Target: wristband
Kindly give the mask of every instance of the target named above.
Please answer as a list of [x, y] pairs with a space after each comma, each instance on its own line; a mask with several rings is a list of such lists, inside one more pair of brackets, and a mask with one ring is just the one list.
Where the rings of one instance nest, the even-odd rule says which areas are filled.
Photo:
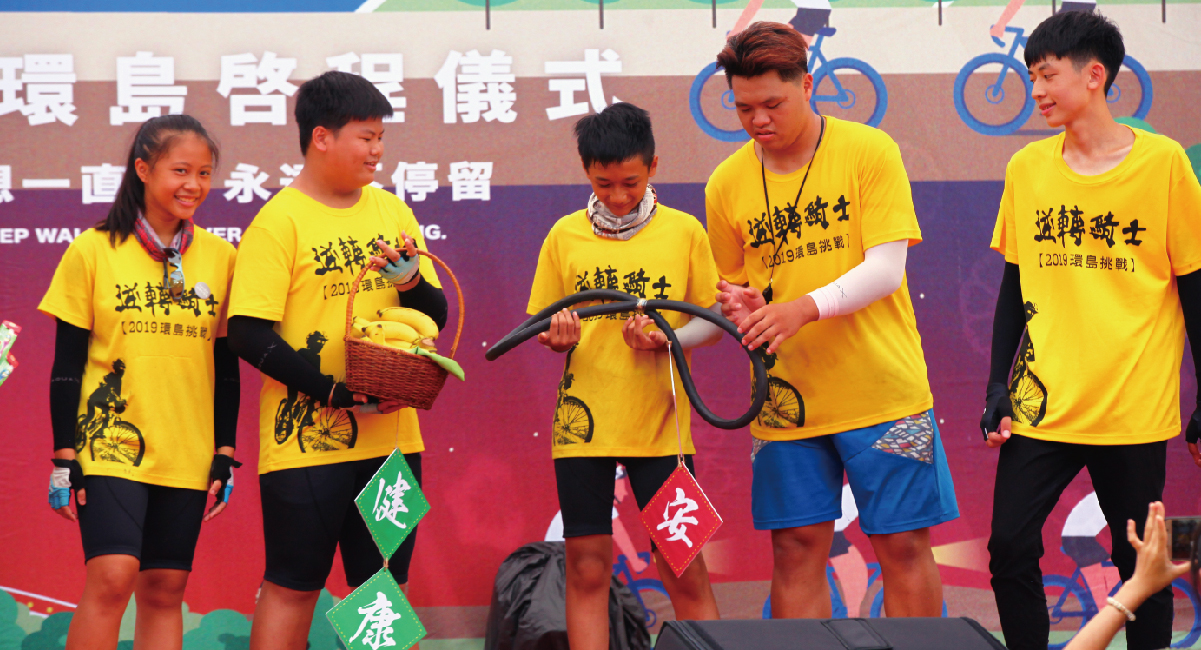
[[1107, 600], [1108, 605], [1113, 607], [1123, 614], [1128, 622], [1132, 622], [1136, 620], [1135, 614], [1124, 605], [1111, 596]]
[[77, 460], [51, 459], [55, 467], [52, 471], [49, 486], [49, 504], [54, 510], [70, 505], [70, 494], [72, 490], [77, 491], [83, 488], [83, 477], [82, 468]]
[[220, 483], [220, 488], [216, 496], [218, 502], [227, 502], [232, 491], [233, 483], [233, 478], [232, 469], [241, 467], [242, 463], [224, 454], [218, 453], [214, 455], [210, 471], [210, 483], [216, 481]]

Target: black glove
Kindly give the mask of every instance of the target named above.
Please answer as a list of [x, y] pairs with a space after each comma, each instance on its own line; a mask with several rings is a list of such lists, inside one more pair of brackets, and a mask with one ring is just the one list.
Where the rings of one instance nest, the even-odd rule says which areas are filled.
[[353, 408], [359, 404], [354, 398], [354, 393], [347, 388], [346, 384], [342, 382], [336, 383], [329, 400], [328, 407], [340, 409], [349, 409]]
[[1005, 417], [1014, 418], [1012, 403], [1009, 396], [1008, 387], [1002, 383], [993, 382], [988, 385], [986, 400], [986, 404], [980, 424], [984, 439], [988, 441], [988, 433], [998, 431], [1001, 420]]
[[210, 471], [210, 486], [213, 481], [217, 481], [221, 484], [216, 497], [218, 502], [226, 502], [232, 489], [232, 469], [241, 467], [242, 463], [224, 454], [218, 453], [214, 455]]
[[1185, 432], [1185, 438], [1187, 443], [1197, 443], [1201, 435], [1201, 403], [1199, 403], [1198, 408], [1194, 411], [1187, 424]]

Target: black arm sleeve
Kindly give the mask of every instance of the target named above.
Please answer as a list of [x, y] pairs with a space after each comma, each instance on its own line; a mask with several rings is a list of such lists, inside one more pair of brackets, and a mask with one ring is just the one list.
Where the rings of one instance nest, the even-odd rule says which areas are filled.
[[90, 331], [56, 319], [55, 353], [50, 378], [50, 411], [55, 450], [74, 447], [76, 423], [82, 388], [82, 379], [87, 361]]
[[423, 276], [412, 289], [399, 293], [401, 306], [421, 311], [431, 318], [440, 330], [445, 327], [448, 315], [448, 303], [444, 291], [428, 282]]
[[228, 346], [235, 354], [270, 377], [313, 398], [323, 405], [327, 402], [335, 383], [302, 357], [275, 332], [271, 321], [247, 316], [232, 316], [228, 323]]
[[240, 404], [240, 377], [237, 356], [229, 349], [227, 336], [215, 339], [214, 348], [215, 379], [214, 398], [214, 448], [227, 447], [236, 447], [237, 424]]
[[1178, 291], [1184, 317], [1186, 330], [1192, 351], [1195, 369], [1198, 379], [1199, 392], [1198, 397], [1198, 404], [1201, 408], [1201, 270], [1177, 278]]
[[1018, 265], [1006, 262], [994, 315], [989, 383], [1007, 384], [1021, 336], [1025, 326], [1025, 319], [1020, 282], [1020, 274]]

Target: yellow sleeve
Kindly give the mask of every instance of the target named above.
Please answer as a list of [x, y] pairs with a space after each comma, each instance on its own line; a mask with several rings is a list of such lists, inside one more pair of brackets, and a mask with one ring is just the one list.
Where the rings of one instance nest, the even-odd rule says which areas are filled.
[[911, 188], [898, 146], [889, 138], [874, 157], [865, 158], [864, 163], [867, 167], [860, 177], [860, 208], [862, 212], [862, 243], [864, 250], [883, 243], [908, 239], [911, 246], [921, 241], [921, 234], [914, 207]]
[[50, 286], [38, 307], [39, 311], [85, 330], [92, 330], [94, 321], [93, 302], [95, 278], [95, 268], [92, 256], [96, 254], [98, 246], [108, 246], [107, 233], [93, 233], [77, 238], [66, 250], [55, 272]]
[[1007, 166], [1004, 189], [995, 226], [990, 248], [1002, 254], [1009, 263], [1018, 264], [1018, 248], [1016, 238], [1012, 172], [1013, 165], [1012, 160]]
[[1167, 236], [1168, 255], [1175, 275], [1185, 275], [1201, 269], [1201, 186], [1183, 149], [1176, 147], [1171, 173], [1174, 181], [1169, 192]]
[[283, 317], [291, 285], [293, 264], [295, 260], [294, 233], [290, 232], [292, 224], [284, 218], [268, 219], [265, 224], [256, 223], [264, 216], [262, 212], [244, 233], [236, 259], [228, 316], [247, 316], [279, 322]]
[[534, 315], [554, 302], [563, 298], [567, 295], [564, 289], [565, 283], [558, 260], [558, 251], [554, 242], [556, 230], [552, 228], [542, 245], [527, 307], [527, 314]]
[[692, 242], [689, 264], [688, 285], [686, 295], [686, 301], [705, 308], [711, 308], [716, 302], [716, 286], [718, 282], [718, 274], [708, 237], [698, 224]]
[[731, 222], [731, 215], [727, 214], [716, 181], [711, 177], [706, 186], [706, 217], [709, 242], [713, 260], [720, 278], [733, 284], [744, 285], [749, 281], [745, 267], [743, 237], [738, 225]]
[[[400, 204], [401, 230], [412, 237], [418, 249], [429, 251], [419, 224], [410, 207], [405, 203], [397, 199]], [[429, 258], [422, 255], [419, 263], [420, 273], [429, 283], [438, 288], [442, 288], [435, 263]], [[401, 242], [400, 233], [397, 232], [396, 243]]]
[[226, 291], [226, 299], [221, 307], [221, 313], [215, 338], [219, 338], [227, 336], [227, 324], [229, 309], [231, 298], [232, 283], [235, 270], [237, 255], [237, 250], [230, 245], [229, 246], [227, 261], [228, 273]]

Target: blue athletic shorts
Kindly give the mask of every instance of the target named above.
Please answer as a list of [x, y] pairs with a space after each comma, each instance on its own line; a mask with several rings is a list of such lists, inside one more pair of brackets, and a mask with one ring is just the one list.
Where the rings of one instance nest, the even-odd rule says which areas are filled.
[[841, 518], [841, 496], [844, 470], [858, 506], [861, 530], [867, 535], [896, 533], [928, 527], [958, 518], [959, 514], [948, 464], [932, 410], [896, 421], [844, 432], [795, 441], [758, 442], [753, 461], [752, 510], [755, 529], [766, 530], [806, 526]]

